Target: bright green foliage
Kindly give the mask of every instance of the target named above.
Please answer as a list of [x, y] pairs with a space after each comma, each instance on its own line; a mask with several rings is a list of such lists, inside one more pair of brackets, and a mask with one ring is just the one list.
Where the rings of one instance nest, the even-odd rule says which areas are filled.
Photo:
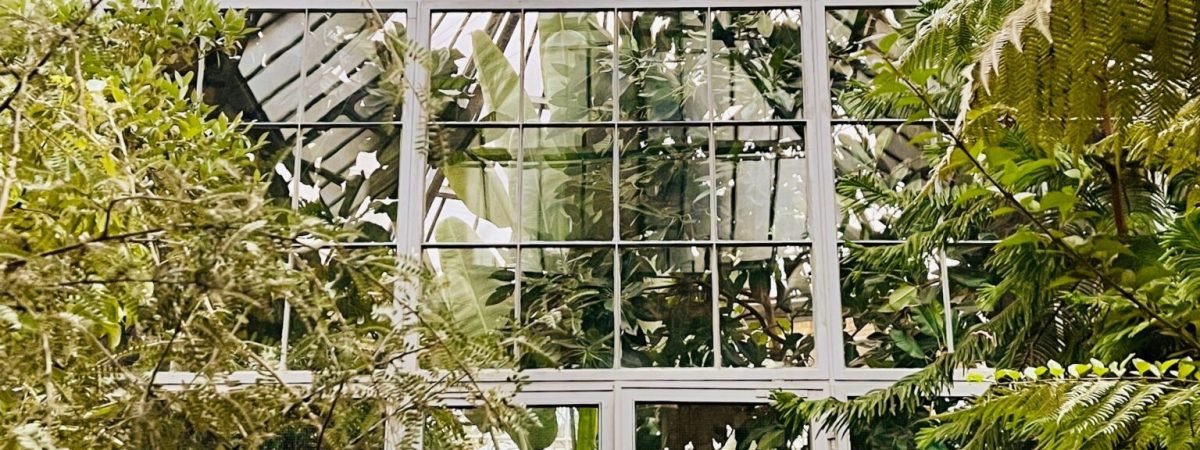
[[[0, 448], [379, 448], [386, 419], [401, 429], [443, 430], [454, 425], [427, 419], [440, 407], [439, 395], [456, 388], [478, 399], [486, 421], [522, 429], [537, 422], [531, 413], [509, 406], [502, 395], [484, 392], [473, 382], [477, 368], [510, 365], [507, 342], [495, 332], [482, 332], [454, 315], [455, 307], [408, 310], [402, 301], [438, 297], [443, 286], [430, 280], [418, 264], [399, 260], [389, 249], [369, 250], [341, 247], [358, 235], [268, 199], [268, 179], [278, 161], [264, 158], [238, 119], [218, 115], [195, 94], [195, 62], [207, 51], [231, 52], [248, 30], [238, 12], [221, 12], [210, 2], [109, 2], [108, 10], [93, 12], [80, 3], [2, 1], [0, 5], [0, 149], [0, 323]], [[312, 370], [313, 381], [305, 387], [284, 387], [281, 378], [297, 375], [280, 369], [282, 327], [290, 328], [287, 369]], [[187, 372], [185, 389], [162, 387], [164, 371]], [[380, 50], [389, 70], [402, 71], [394, 41]], [[402, 369], [401, 363], [417, 350], [426, 373]], [[239, 371], [261, 380], [248, 386], [229, 374]], [[408, 433], [400, 448], [411, 448], [417, 433]], [[290, 303], [290, 322], [283, 324], [284, 301]]]
[[[1200, 231], [1196, 181], [1195, 94], [1200, 78], [1200, 4], [1190, 1], [947, 0], [924, 4], [892, 43], [905, 46], [898, 59], [882, 59], [859, 105], [866, 111], [900, 107], [914, 120], [936, 120], [946, 142], [926, 154], [934, 172], [919, 192], [877, 196], [904, 211], [894, 224], [906, 244], [865, 250], [858, 257], [882, 271], [906, 268], [935, 250], [955, 248], [955, 242], [989, 236], [1000, 237], [983, 266], [994, 275], [972, 289], [978, 314], [956, 324], [956, 352], [942, 352], [926, 369], [888, 389], [870, 393], [846, 404], [834, 401], [807, 403], [785, 394], [777, 395], [778, 406], [799, 426], [801, 418], [830, 414], [832, 426], [869, 429], [876, 420], [907, 420], [908, 428], [925, 427], [916, 441], [895, 444], [902, 448], [1193, 448], [1193, 403], [1198, 399], [1190, 359], [1200, 356], [1196, 302]], [[1031, 369], [998, 372], [1000, 378], [1023, 378], [995, 385], [985, 396], [968, 400], [959, 409], [917, 421], [932, 399], [943, 394], [955, 369], [981, 366]], [[1133, 365], [1059, 364], [1051, 361], [1118, 361], [1138, 356]], [[1134, 379], [1095, 380], [1087, 377], [1125, 370], [1137, 371]]]

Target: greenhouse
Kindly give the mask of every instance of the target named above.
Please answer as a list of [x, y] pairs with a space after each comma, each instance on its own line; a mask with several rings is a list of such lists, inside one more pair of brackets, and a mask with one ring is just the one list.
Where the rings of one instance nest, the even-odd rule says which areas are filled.
[[1090, 7], [1066, 0], [616, 0], [604, 2], [436, 0], [220, 0], [213, 4], [188, 0], [76, 7], [4, 2], [14, 36], [0, 41], [0, 138], [12, 144], [0, 200], [0, 323], [9, 324], [0, 406], [0, 448], [330, 448], [544, 450], [1087, 448], [1187, 449], [1196, 442], [1200, 316], [1194, 313], [1200, 268], [1200, 127], [1200, 3], [1188, 1], [1106, 1]]

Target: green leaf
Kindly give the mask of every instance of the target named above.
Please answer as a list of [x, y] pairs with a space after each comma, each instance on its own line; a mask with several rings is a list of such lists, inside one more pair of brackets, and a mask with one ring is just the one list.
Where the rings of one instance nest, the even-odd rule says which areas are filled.
[[451, 188], [470, 211], [477, 216], [501, 228], [513, 227], [517, 221], [514, 203], [515, 182], [506, 183], [502, 180], [494, 167], [481, 167], [469, 165], [446, 165], [442, 169], [447, 181]]
[[889, 33], [879, 40], [879, 48], [882, 53], [887, 53], [891, 51], [891, 49], [898, 40], [901, 34], [897, 33]]
[[766, 38], [770, 38], [774, 32], [774, 20], [770, 16], [770, 14], [764, 12], [759, 14], [756, 26], [759, 32]]
[[543, 450], [549, 448], [554, 442], [558, 434], [558, 424], [556, 414], [556, 408], [550, 407], [543, 408], [533, 408], [532, 411], [539, 423], [528, 430], [528, 448], [522, 450]]
[[523, 108], [525, 117], [530, 118], [535, 117], [536, 112], [532, 105], [522, 99], [519, 74], [509, 62], [501, 49], [496, 46], [491, 36], [482, 31], [476, 31], [471, 34], [473, 50], [473, 59], [477, 67], [478, 79], [487, 103], [494, 111], [497, 120], [512, 121], [519, 120]]
[[1139, 358], [1136, 358], [1132, 361], [1135, 369], [1139, 375], [1146, 376], [1151, 375], [1158, 376], [1157, 367], [1153, 364]]
[[1087, 374], [1091, 371], [1092, 367], [1090, 364], [1072, 364], [1067, 367], [1067, 371], [1072, 377], [1076, 378], [1080, 378]]
[[1180, 362], [1177, 371], [1177, 377], [1181, 379], [1187, 379], [1191, 374], [1195, 373], [1197, 367], [1197, 363], [1184, 361]]
[[[441, 311], [455, 323], [455, 329], [469, 330], [479, 335], [498, 331], [508, 323], [513, 306], [510, 299], [494, 303], [489, 300], [505, 283], [492, 277], [502, 264], [489, 252], [470, 249], [444, 249], [441, 253], [442, 276], [448, 284], [442, 299]], [[450, 218], [438, 224], [435, 234], [439, 242], [475, 243], [480, 241], [473, 229], [460, 219]]]
[[998, 369], [996, 372], [996, 380], [999, 381], [1007, 380], [1010, 381], [1015, 381], [1020, 380], [1022, 376], [1021, 372], [1009, 369]]
[[578, 408], [578, 424], [575, 430], [575, 450], [597, 450], [597, 444], [599, 433], [599, 412], [598, 408]]
[[980, 197], [992, 195], [994, 192], [990, 189], [984, 187], [976, 186], [965, 190], [959, 194], [958, 198], [955, 201], [955, 205], [960, 207], [967, 204]]
[[1077, 201], [1076, 195], [1061, 191], [1052, 191], [1043, 196], [1039, 202], [1043, 209], [1055, 208], [1059, 209], [1060, 214], [1066, 215], [1073, 209]]
[[918, 303], [917, 288], [911, 285], [904, 285], [895, 289], [889, 296], [888, 303], [879, 309], [884, 312], [898, 312]]
[[903, 331], [898, 329], [893, 329], [889, 332], [889, 336], [894, 344], [899, 348], [908, 353], [908, 355], [918, 359], [926, 359], [926, 356], [919, 345], [914, 338]]
[[1020, 230], [1010, 235], [997, 244], [995, 248], [999, 249], [1018, 246], [1033, 243], [1040, 242], [1040, 235], [1028, 230]]
[[1059, 363], [1053, 360], [1047, 361], [1047, 367], [1050, 374], [1054, 377], [1058, 378], [1062, 378], [1065, 374], [1065, 370], [1063, 366]]

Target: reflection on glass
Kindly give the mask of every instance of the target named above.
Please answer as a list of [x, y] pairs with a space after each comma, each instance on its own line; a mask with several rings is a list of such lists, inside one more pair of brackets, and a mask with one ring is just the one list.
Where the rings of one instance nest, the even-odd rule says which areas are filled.
[[808, 450], [810, 446], [808, 432], [798, 436], [789, 436], [783, 421], [768, 404], [639, 403], [635, 405], [636, 427], [636, 450], [668, 450], [683, 449], [706, 450], [746, 449], [765, 450]]
[[527, 12], [525, 16], [524, 25], [529, 35], [525, 40], [527, 54], [523, 78], [528, 100], [535, 113], [525, 118], [527, 122], [579, 122], [612, 120], [612, 93], [614, 17], [613, 12]]
[[377, 242], [388, 242], [392, 240], [396, 218], [400, 143], [400, 131], [398, 127], [387, 126], [368, 128], [347, 127], [306, 129], [300, 153], [301, 177], [294, 192], [301, 209], [315, 216], [354, 227], [362, 233], [362, 239]]
[[521, 252], [522, 297], [521, 304], [521, 324], [531, 329], [531, 335], [542, 339], [522, 351], [522, 368], [610, 368], [613, 363], [613, 349], [614, 249], [610, 247], [573, 247], [569, 248], [524, 248]]
[[800, 118], [803, 104], [801, 51], [802, 45], [801, 17], [799, 9], [753, 11], [747, 10], [715, 12], [712, 25], [712, 44], [714, 51], [712, 66], [713, 103], [716, 117], [721, 120], [759, 120]]
[[[489, 128], [444, 128], [447, 140], [455, 150], [443, 155], [430, 175], [428, 196], [429, 204], [425, 224], [427, 241], [463, 243], [482, 242], [493, 243], [513, 242], [516, 238], [513, 231], [518, 220], [517, 207], [517, 186], [518, 170], [516, 165], [520, 133], [516, 128], [493, 129]], [[443, 222], [454, 220], [469, 224], [468, 234], [439, 232]]]
[[268, 13], [248, 13], [246, 26], [258, 30], [244, 39], [242, 53], [231, 57], [215, 51], [206, 58], [203, 83], [205, 102], [219, 106], [218, 111], [230, 117], [241, 115], [246, 122], [296, 122], [298, 115], [303, 57], [303, 36], [305, 13]]
[[612, 128], [526, 128], [524, 135], [522, 197], [522, 222], [526, 240], [589, 240], [610, 241], [613, 235]]
[[[522, 445], [510, 425], [503, 425], [499, 428], [493, 428], [481, 411], [474, 409], [451, 409], [442, 416], [432, 417], [429, 420], [448, 425], [456, 430], [447, 430], [454, 434], [461, 434], [463, 440], [462, 445], [448, 448], [469, 448], [481, 450], [590, 450], [600, 448], [600, 409], [594, 406], [565, 406], [561, 407], [528, 407], [535, 422], [524, 429], [527, 441]], [[428, 450], [446, 448], [448, 443], [440, 442], [449, 439], [439, 439], [441, 430], [426, 430], [433, 432], [433, 439], [425, 439], [424, 448]]]
[[911, 261], [900, 267], [893, 265], [881, 266], [871, 262], [881, 259], [868, 257], [868, 253], [886, 251], [885, 247], [841, 247], [841, 288], [843, 327], [843, 339], [846, 365], [851, 367], [890, 368], [920, 368], [926, 365], [945, 348], [944, 308], [941, 294], [939, 258], [937, 254], [928, 254], [924, 259]]
[[401, 41], [405, 35], [405, 17], [404, 13], [310, 12], [308, 16], [309, 35], [304, 44], [306, 65], [304, 121], [391, 121], [400, 119], [400, 106], [404, 91], [402, 83], [403, 65], [393, 60], [390, 53], [380, 51], [385, 40]]
[[705, 119], [712, 116], [708, 92], [708, 40], [706, 36], [706, 17], [702, 11], [681, 10], [677, 11], [639, 11], [619, 13], [620, 104], [622, 120], [682, 120]]
[[437, 100], [445, 103], [434, 119], [448, 121], [517, 121], [522, 116], [530, 118], [535, 117], [535, 110], [521, 94], [519, 69], [522, 65], [521, 30], [521, 14], [514, 12], [441, 12], [433, 14], [431, 32], [431, 92]]
[[719, 238], [723, 240], [762, 241], [802, 240], [808, 238], [808, 167], [803, 144], [801, 127], [742, 126], [715, 128], [718, 224]]
[[397, 275], [397, 261], [394, 246], [388, 245], [375, 246], [299, 248], [292, 263], [306, 266], [305, 270], [314, 271], [327, 285], [337, 299], [337, 311], [342, 322], [354, 326], [346, 327], [323, 328], [321, 333], [312, 333], [313, 326], [327, 319], [329, 311], [314, 310], [304, 302], [293, 302], [289, 325], [289, 368], [295, 370], [320, 370], [338, 366], [337, 356], [329, 352], [329, 340], [345, 339], [341, 334], [360, 336], [363, 329], [378, 326], [385, 326], [374, 313], [377, 307], [392, 305], [395, 298], [393, 292], [378, 287], [373, 280], [388, 279]]
[[928, 126], [908, 125], [904, 126], [843, 124], [833, 127], [835, 173], [840, 206], [842, 210], [839, 231], [845, 239], [856, 240], [905, 239], [894, 228], [895, 222], [903, 212], [897, 206], [897, 195], [913, 194], [923, 188], [929, 178], [930, 164], [925, 155], [927, 150], [940, 158], [942, 148], [940, 142], [932, 141]]
[[812, 272], [808, 247], [727, 247], [721, 249], [719, 266], [722, 349], [723, 366], [732, 367], [812, 366], [814, 344], [811, 282]]
[[[425, 309], [425, 320], [435, 326], [441, 321], [455, 323], [454, 329], [476, 333], [465, 337], [497, 337], [509, 334], [513, 326], [515, 305], [516, 251], [510, 248], [431, 248], [424, 251], [425, 262], [434, 274], [433, 283], [439, 286], [435, 298], [422, 299], [422, 305]], [[450, 219], [439, 228], [439, 233], [468, 233], [472, 230], [468, 224], [457, 219]]]
[[986, 260], [994, 253], [991, 245], [963, 245], [949, 245], [945, 250], [950, 292], [949, 300], [954, 312], [952, 316], [955, 342], [959, 342], [966, 336], [970, 328], [990, 320], [991, 306], [980, 303], [979, 292], [987, 286], [998, 284], [1001, 280], [994, 271], [986, 268]]
[[709, 259], [711, 249], [699, 247], [670, 247], [666, 248], [623, 248], [619, 250], [621, 261], [622, 367], [701, 367], [713, 365], [712, 328], [712, 315], [713, 305]]
[[252, 156], [260, 173], [269, 178], [268, 197], [275, 200], [281, 206], [289, 206], [291, 202], [291, 192], [295, 190], [293, 184], [298, 182], [295, 176], [295, 166], [296, 138], [298, 134], [297, 127], [293, 126], [285, 127], [251, 127], [247, 129], [246, 134], [252, 141], [264, 143]]
[[876, 73], [876, 66], [887, 59], [895, 61], [906, 46], [902, 41], [894, 44], [886, 55], [880, 48], [880, 43], [885, 37], [899, 29], [910, 15], [912, 10], [888, 8], [867, 9], [829, 9], [826, 14], [826, 35], [829, 47], [828, 54], [834, 117], [873, 118], [906, 118], [906, 112], [877, 102], [873, 103], [864, 95]]
[[630, 240], [684, 240], [707, 239], [710, 235], [712, 180], [709, 164], [708, 128], [665, 127], [625, 129], [621, 130], [621, 145], [619, 183], [620, 217], [620, 238]]

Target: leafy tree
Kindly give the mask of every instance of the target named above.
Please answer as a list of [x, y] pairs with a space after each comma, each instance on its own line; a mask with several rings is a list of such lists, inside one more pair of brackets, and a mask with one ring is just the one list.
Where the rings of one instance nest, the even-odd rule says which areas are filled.
[[[1197, 388], [1193, 358], [1200, 356], [1195, 308], [1197, 219], [1195, 108], [1200, 7], [1195, 2], [966, 0], [929, 2], [917, 10], [918, 19], [880, 43], [874, 79], [860, 87], [858, 108], [900, 110], [912, 120], [934, 121], [940, 134], [918, 138], [932, 170], [922, 189], [899, 193], [873, 189], [871, 198], [902, 211], [892, 224], [907, 241], [901, 245], [860, 250], [859, 258], [882, 270], [910, 267], [925, 256], [985, 234], [1001, 237], [982, 264], [993, 276], [970, 290], [980, 318], [966, 324], [954, 352], [941, 351], [925, 369], [893, 386], [847, 402], [806, 402], [781, 392], [774, 400], [795, 427], [808, 418], [829, 416], [828, 427], [863, 429], [880, 420], [914, 420], [915, 439], [896, 444], [913, 448], [1190, 448], [1198, 445], [1195, 435]], [[948, 387], [954, 370], [979, 366], [1007, 368], [986, 376], [995, 383], [987, 393], [952, 408], [925, 409]]]
[[[477, 402], [485, 423], [509, 428], [520, 443], [537, 417], [475, 384], [477, 368], [512, 366], [508, 349], [519, 336], [481, 330], [457, 315], [462, 305], [430, 301], [414, 310], [409, 300], [445, 298], [445, 281], [431, 278], [420, 265], [389, 251], [344, 247], [367, 231], [331, 221], [319, 211], [297, 211], [272, 196], [272, 180], [282, 159], [248, 134], [244, 123], [202, 102], [196, 89], [197, 61], [210, 52], [231, 54], [251, 30], [237, 11], [220, 12], [210, 1], [182, 1], [100, 3], [0, 1], [0, 138], [0, 323], [0, 448], [362, 448], [382, 445], [385, 423], [406, 431], [400, 447], [414, 447], [419, 428], [444, 437], [447, 448], [465, 447], [455, 423], [439, 419], [444, 392], [462, 389]], [[374, 48], [394, 92], [402, 91], [403, 61], [422, 56], [394, 34]], [[284, 378], [297, 376], [280, 365], [286, 350], [289, 369], [312, 370], [304, 386], [286, 385]], [[168, 387], [163, 372], [188, 373]], [[291, 329], [290, 349], [281, 345], [281, 328]], [[291, 312], [285, 324], [284, 301]]]

